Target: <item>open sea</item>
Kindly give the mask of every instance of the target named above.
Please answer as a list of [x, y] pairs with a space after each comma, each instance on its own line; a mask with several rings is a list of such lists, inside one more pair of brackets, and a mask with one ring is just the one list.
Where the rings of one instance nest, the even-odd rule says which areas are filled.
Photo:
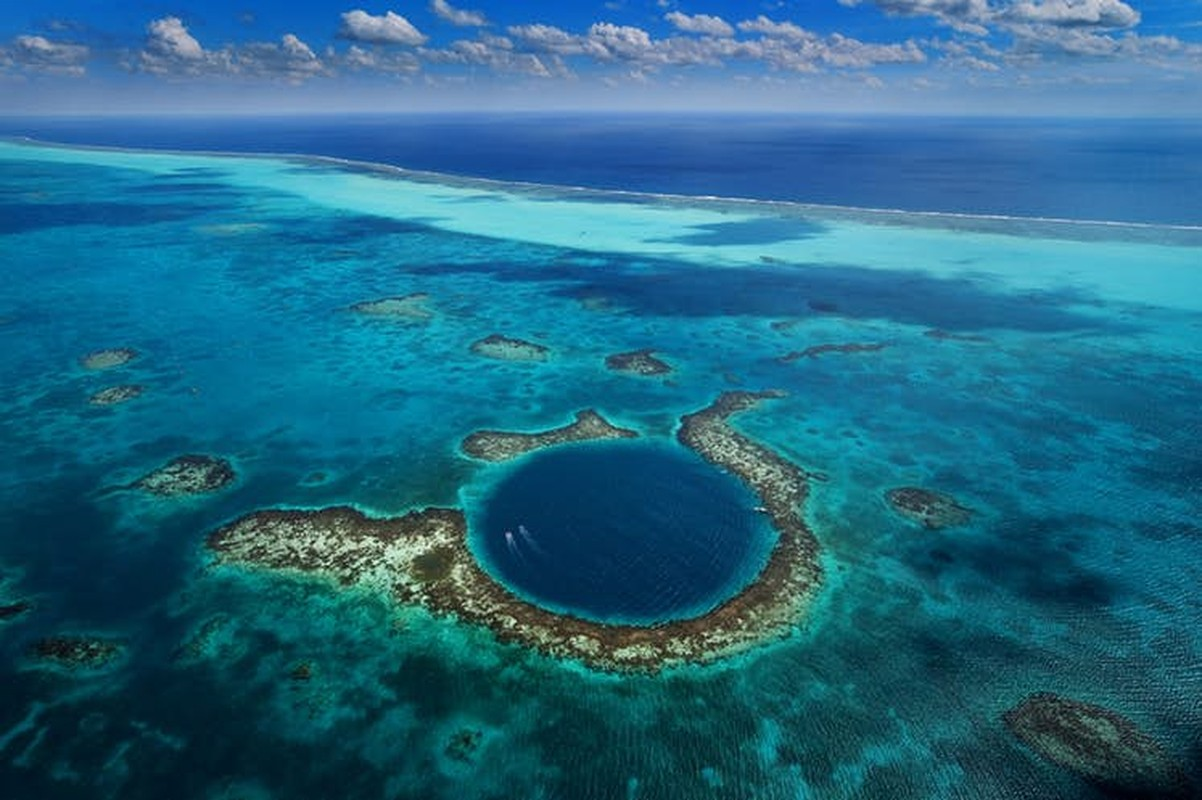
[[[686, 116], [446, 116], [0, 120], [0, 798], [7, 800], [301, 798], [587, 800], [884, 798], [1068, 799], [1202, 797], [1202, 122], [1170, 122]], [[617, 673], [538, 651], [377, 588], [216, 560], [208, 536], [253, 511], [349, 506], [379, 518], [428, 507], [463, 509], [471, 554], [512, 595], [561, 615], [650, 628], [706, 615], [755, 585], [778, 539], [753, 488], [677, 443], [681, 420], [731, 391], [780, 392], [729, 420], [737, 432], [807, 475], [808, 493], [797, 510], [818, 543], [821, 578], [813, 601], [786, 634], [720, 660]], [[551, 445], [499, 463], [469, 456], [463, 442], [473, 432], [555, 430], [588, 408], [638, 437]], [[148, 476], [185, 454], [229, 465], [233, 477], [198, 493], [158, 494]], [[905, 486], [952, 504], [947, 524], [923, 524], [891, 500]], [[620, 370], [613, 356], [653, 353], [656, 369]], [[521, 342], [500, 355], [480, 344], [494, 335]]]

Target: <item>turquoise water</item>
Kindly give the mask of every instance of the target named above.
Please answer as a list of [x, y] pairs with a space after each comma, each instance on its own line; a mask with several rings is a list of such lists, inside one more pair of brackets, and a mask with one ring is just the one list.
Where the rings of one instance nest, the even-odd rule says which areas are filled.
[[[515, 798], [1102, 797], [1103, 791], [1024, 749], [1004, 728], [1000, 715], [1034, 691], [1055, 691], [1117, 710], [1157, 737], [1193, 775], [1202, 767], [1202, 598], [1202, 449], [1202, 252], [1198, 230], [934, 216], [568, 191], [446, 179], [318, 161], [104, 151], [0, 143], [0, 375], [1, 600], [31, 599], [33, 610], [0, 623], [0, 787], [5, 797], [511, 797]], [[813, 483], [804, 515], [822, 546], [825, 578], [815, 610], [792, 637], [724, 662], [651, 676], [608, 676], [496, 642], [489, 633], [372, 595], [289, 576], [210, 567], [204, 536], [227, 520], [260, 508], [352, 504], [381, 516], [431, 504], [458, 505], [494, 485], [498, 468], [464, 458], [458, 444], [475, 429], [546, 430], [591, 407], [658, 446], [672, 447], [676, 422], [732, 387], [789, 393], [737, 418], [740, 430], [826, 480]], [[223, 455], [239, 472], [223, 492], [178, 500], [110, 490], [185, 452]], [[126, 652], [103, 672], [51, 670], [28, 655], [39, 637], [70, 633], [119, 638]], [[946, 491], [975, 512], [969, 525], [929, 532], [892, 513], [883, 493], [906, 484]], [[472, 354], [471, 343], [494, 332], [549, 346], [545, 362], [501, 362]], [[426, 292], [429, 321], [370, 318], [349, 312], [354, 302]], [[609, 372], [605, 356], [648, 347], [676, 367], [671, 376], [647, 378]], [[82, 355], [112, 346], [136, 349], [134, 362], [97, 373], [80, 367]], [[92, 393], [117, 384], [142, 384], [143, 395], [113, 408], [89, 405]], [[817, 345], [882, 344], [882, 348], [781, 358]]]

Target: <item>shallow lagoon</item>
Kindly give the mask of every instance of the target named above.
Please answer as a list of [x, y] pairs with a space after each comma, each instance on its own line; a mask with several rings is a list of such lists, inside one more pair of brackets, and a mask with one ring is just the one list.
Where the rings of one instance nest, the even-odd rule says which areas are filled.
[[[54, 148], [0, 144], [3, 256], [0, 433], [11, 456], [1, 464], [3, 601], [29, 600], [31, 610], [0, 622], [6, 701], [0, 709], [0, 783], [7, 797], [762, 797], [1105, 797], [1107, 791], [1034, 754], [1005, 728], [1002, 715], [1035, 692], [1050, 691], [1116, 710], [1153, 735], [1190, 772], [1198, 774], [1200, 575], [1198, 408], [1202, 282], [1196, 230], [1027, 222], [571, 192], [422, 176], [310, 160], [235, 158]], [[475, 429], [545, 430], [587, 407], [668, 447], [679, 419], [732, 388], [785, 390], [787, 395], [738, 418], [738, 429], [826, 481], [812, 483], [804, 514], [823, 548], [824, 579], [816, 606], [791, 637], [715, 665], [617, 677], [495, 642], [491, 634], [370, 593], [268, 572], [210, 568], [204, 537], [227, 520], [260, 508], [351, 504], [377, 515], [466, 502], [495, 483], [497, 468], [464, 457], [460, 442]], [[113, 490], [188, 452], [228, 457], [239, 478], [222, 492], [177, 499]], [[931, 532], [893, 512], [885, 492], [912, 484], [945, 491], [974, 512], [969, 524]], [[119, 640], [123, 654], [102, 670], [56, 669], [30, 655], [34, 641], [71, 633]], [[494, 332], [544, 343], [552, 355], [543, 362], [502, 362], [473, 355], [470, 344]], [[417, 322], [355, 315], [354, 303], [422, 292], [432, 316]], [[675, 366], [671, 376], [647, 378], [608, 371], [605, 357], [649, 346]], [[97, 349], [123, 347], [140, 356], [111, 370], [88, 371], [79, 360]], [[98, 390], [127, 383], [144, 387], [138, 398], [107, 408], [87, 402]]]

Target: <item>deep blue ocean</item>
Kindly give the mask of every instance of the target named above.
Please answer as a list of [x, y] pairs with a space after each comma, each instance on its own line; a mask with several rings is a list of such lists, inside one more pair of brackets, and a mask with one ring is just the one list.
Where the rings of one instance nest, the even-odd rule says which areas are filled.
[[55, 142], [191, 150], [315, 154], [463, 176], [639, 192], [739, 197], [871, 208], [1202, 225], [1202, 122], [1153, 120], [946, 119], [873, 117], [573, 115], [417, 115], [248, 118], [0, 120], [0, 135], [24, 135]]
[[[602, 115], [0, 120], [0, 797], [4, 800], [282, 800], [318, 798], [401, 800], [810, 800], [819, 798], [1089, 800], [1202, 796], [1202, 123], [1193, 122]], [[388, 520], [428, 506], [463, 510], [469, 554], [499, 589], [549, 612], [658, 630], [754, 589], [779, 538], [763, 496], [680, 441], [681, 421], [738, 390], [772, 395], [731, 417], [728, 449], [804, 475], [795, 513], [814, 537], [821, 576], [803, 612], [745, 651], [645, 672], [611, 671], [508, 641], [500, 618], [481, 625], [427, 607], [404, 593], [403, 564], [381, 558], [348, 585], [295, 570], [219, 562], [208, 543], [214, 531], [255, 512], [343, 507]], [[477, 431], [536, 433], [560, 429], [591, 408], [629, 438], [554, 444], [493, 463], [463, 444]], [[224, 459], [235, 477], [210, 492], [160, 497], [138, 482], [184, 454]], [[927, 525], [889, 498], [915, 487], [954, 504], [947, 526]], [[613, 365], [648, 350], [664, 365], [641, 373]], [[512, 352], [479, 347], [494, 336], [526, 343]]]

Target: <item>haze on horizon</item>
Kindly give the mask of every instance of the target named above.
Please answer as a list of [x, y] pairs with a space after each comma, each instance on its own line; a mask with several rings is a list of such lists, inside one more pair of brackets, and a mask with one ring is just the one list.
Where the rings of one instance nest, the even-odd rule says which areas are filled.
[[88, 0], [54, 0], [38, 4], [9, 4], [0, 11], [0, 100], [5, 114], [224, 113], [588, 109], [1163, 116], [1195, 116], [1202, 112], [1202, 0], [809, 0], [805, 2], [736, 2], [732, 0], [617, 0], [583, 3], [422, 0], [392, 0], [381, 5], [325, 2], [290, 4], [272, 0], [217, 0], [185, 3], [155, 14], [142, 4], [111, 7]]

